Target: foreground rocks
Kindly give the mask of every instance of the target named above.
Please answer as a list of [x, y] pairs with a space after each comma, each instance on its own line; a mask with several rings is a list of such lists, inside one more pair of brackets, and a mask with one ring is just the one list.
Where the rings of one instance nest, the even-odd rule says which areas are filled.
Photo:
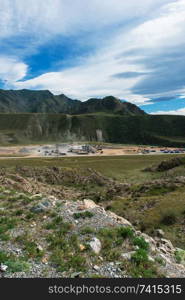
[[[8, 204], [9, 210], [2, 211], [7, 213], [6, 219], [1, 213], [1, 223], [8, 222], [12, 224], [3, 237], [0, 241], [0, 250], [1, 254], [0, 269], [0, 276], [5, 277], [18, 277], [22, 278], [45, 277], [104, 277], [121, 278], [138, 276], [140, 277], [153, 275], [163, 277], [181, 277], [185, 278], [184, 250], [175, 248], [170, 241], [164, 238], [164, 232], [160, 229], [156, 231], [156, 236], [152, 237], [134, 228], [131, 223], [124, 219], [98, 205], [88, 198], [81, 201], [73, 201], [62, 199], [52, 196], [45, 196], [41, 193], [36, 195], [20, 193], [6, 189], [1, 191], [2, 199], [1, 206], [6, 208]], [[142, 266], [148, 269], [148, 273], [143, 273]], [[23, 257], [27, 257], [26, 261], [22, 262]], [[13, 219], [11, 215], [16, 215]]]

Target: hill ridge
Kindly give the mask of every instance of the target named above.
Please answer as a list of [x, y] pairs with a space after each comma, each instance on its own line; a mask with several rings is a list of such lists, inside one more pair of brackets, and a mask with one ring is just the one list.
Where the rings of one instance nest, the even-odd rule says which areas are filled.
[[123, 102], [117, 98], [110, 96], [105, 97], [101, 99], [93, 98], [86, 100], [88, 101], [83, 102], [79, 100], [73, 100], [65, 95], [64, 94], [56, 95], [52, 94], [49, 90], [30, 90], [26, 89], [18, 90], [4, 90], [0, 89], [0, 113], [55, 113], [76, 114], [80, 114], [102, 112], [117, 113], [115, 114], [141, 115], [146, 114], [142, 110], [135, 105], [127, 102]]

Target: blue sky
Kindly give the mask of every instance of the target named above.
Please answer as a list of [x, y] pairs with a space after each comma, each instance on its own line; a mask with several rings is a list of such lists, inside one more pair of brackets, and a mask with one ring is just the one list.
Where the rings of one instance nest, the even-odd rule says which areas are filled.
[[162, 114], [176, 114], [185, 115], [185, 0], [131, 0], [127, 1], [121, 0], [29, 0], [0, 0], [0, 88], [9, 89], [49, 89], [55, 94], [63, 93], [72, 98], [85, 100], [91, 97], [102, 97], [110, 95], [129, 101], [139, 106], [149, 113]]

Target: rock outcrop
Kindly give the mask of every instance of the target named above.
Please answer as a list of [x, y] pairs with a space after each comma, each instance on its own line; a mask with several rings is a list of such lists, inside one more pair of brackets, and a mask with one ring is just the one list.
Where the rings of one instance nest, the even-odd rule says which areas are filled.
[[[16, 192], [6, 189], [2, 189], [1, 194], [3, 199], [2, 205], [6, 203], [6, 196], [9, 202], [16, 201], [16, 205], [23, 203], [26, 207], [22, 207], [22, 211], [15, 214], [13, 207], [11, 213], [16, 215], [16, 226], [11, 225], [9, 232], [10, 237], [8, 241], [4, 240], [0, 240], [1, 262], [0, 274], [4, 277], [87, 277], [95, 276], [106, 277], [131, 277], [138, 276], [140, 277], [159, 276], [172, 278], [177, 277], [185, 278], [184, 250], [174, 247], [171, 242], [163, 237], [163, 233], [160, 229], [156, 232], [156, 236], [152, 237], [134, 228], [131, 223], [124, 219], [98, 205], [88, 198], [81, 201], [71, 201], [51, 196], [46, 198], [43, 194], [30, 195]], [[29, 271], [20, 271], [19, 269], [29, 263]], [[29, 260], [23, 263], [21, 259], [27, 253]], [[1, 219], [2, 222], [9, 219]], [[15, 258], [17, 263], [14, 265]], [[146, 268], [147, 272], [143, 273]]]

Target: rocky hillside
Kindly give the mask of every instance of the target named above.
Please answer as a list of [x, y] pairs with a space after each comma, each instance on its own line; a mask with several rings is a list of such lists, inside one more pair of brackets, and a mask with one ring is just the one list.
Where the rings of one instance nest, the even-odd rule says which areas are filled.
[[[0, 195], [0, 277], [106, 277], [115, 278], [138, 277], [185, 277], [185, 251], [179, 248], [174, 247], [170, 241], [164, 238], [164, 231], [156, 229], [153, 237], [138, 230], [127, 220], [105, 209], [91, 200], [87, 199], [82, 199], [83, 193], [77, 193], [74, 187], [75, 177], [79, 185], [95, 182], [99, 185], [106, 185], [106, 178], [97, 173], [92, 171], [89, 176], [76, 176], [74, 172], [60, 172], [58, 168], [40, 173], [39, 169], [17, 169], [16, 172], [1, 169], [0, 180], [1, 184]], [[119, 185], [111, 179], [107, 184], [118, 194], [122, 186], [122, 192], [129, 193], [130, 186], [125, 184]], [[63, 186], [58, 184], [63, 177]], [[27, 176], [21, 176], [24, 171]], [[70, 181], [74, 183], [70, 188]]]

